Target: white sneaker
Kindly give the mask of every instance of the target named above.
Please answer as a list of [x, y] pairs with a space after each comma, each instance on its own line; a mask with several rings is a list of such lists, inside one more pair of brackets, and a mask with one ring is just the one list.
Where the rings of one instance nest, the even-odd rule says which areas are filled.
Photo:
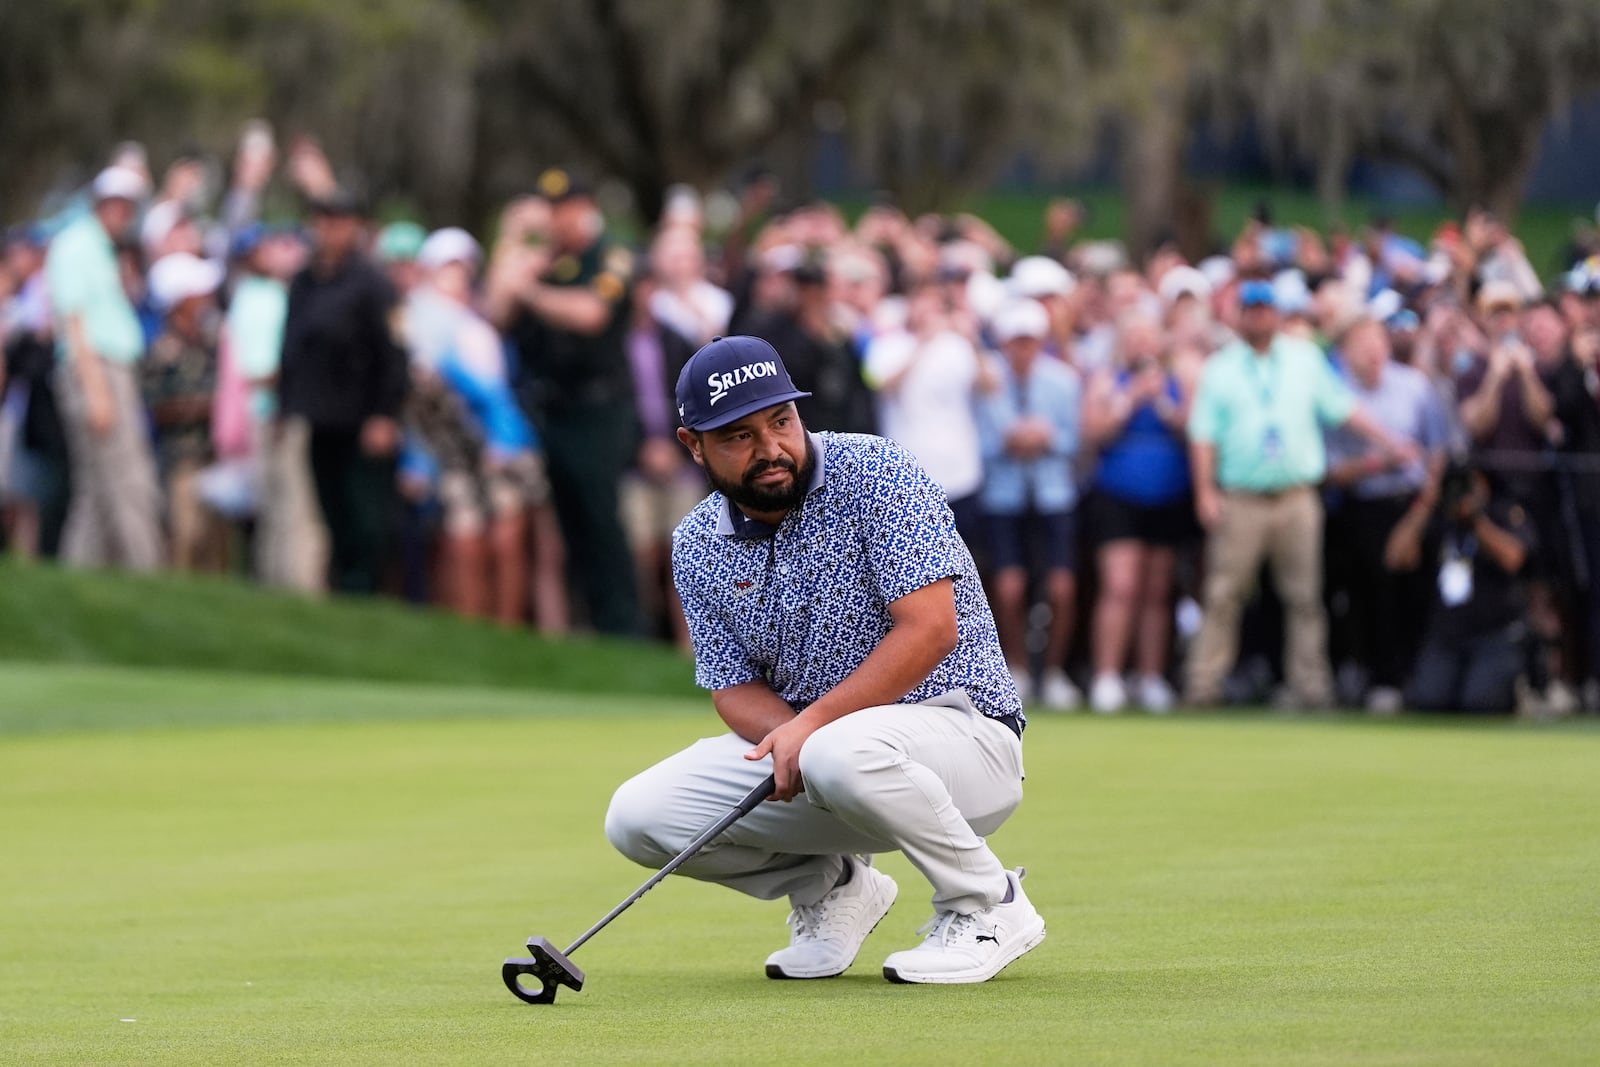
[[1093, 711], [1098, 714], [1109, 715], [1118, 713], [1126, 706], [1127, 700], [1126, 688], [1120, 675], [1112, 673], [1096, 675], [1090, 691], [1090, 703]]
[[1045, 671], [1041, 680], [1040, 693], [1040, 702], [1048, 709], [1062, 711], [1074, 710], [1082, 705], [1082, 694], [1061, 668], [1050, 668]]
[[1019, 693], [1020, 701], [1025, 705], [1031, 704], [1035, 697], [1032, 677], [1027, 667], [1015, 665], [1010, 665], [1008, 668]]
[[1158, 675], [1145, 675], [1140, 677], [1137, 688], [1138, 702], [1143, 709], [1152, 714], [1162, 715], [1171, 713], [1176, 703], [1176, 695], [1166, 679]]
[[893, 953], [884, 961], [884, 977], [895, 983], [959, 984], [985, 982], [1045, 939], [1045, 923], [1020, 887], [1026, 870], [1020, 868], [1007, 874], [1014, 898], [1008, 903], [993, 905], [971, 915], [941, 911], [919, 931], [927, 936], [917, 948]]
[[1402, 693], [1397, 688], [1386, 686], [1375, 686], [1368, 692], [1365, 703], [1367, 712], [1375, 717], [1391, 717], [1397, 715], [1403, 710], [1404, 700]]
[[849, 882], [832, 890], [816, 904], [792, 909], [788, 922], [792, 930], [790, 945], [770, 955], [766, 962], [766, 976], [776, 979], [805, 979], [833, 977], [842, 973], [852, 964], [865, 940], [894, 903], [898, 889], [894, 880], [854, 857], [845, 857], [853, 873]]

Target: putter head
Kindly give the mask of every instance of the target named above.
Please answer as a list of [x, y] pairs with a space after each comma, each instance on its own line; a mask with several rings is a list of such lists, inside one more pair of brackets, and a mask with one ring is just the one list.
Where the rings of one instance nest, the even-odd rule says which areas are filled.
[[[505, 959], [502, 970], [503, 980], [508, 989], [521, 1000], [530, 1004], [553, 1004], [559, 985], [567, 985], [575, 991], [581, 990], [584, 980], [584, 972], [576, 966], [548, 940], [538, 937], [528, 939], [527, 947], [531, 955], [527, 957], [513, 957]], [[522, 975], [533, 975], [542, 987], [538, 993], [531, 992], [519, 981]]]

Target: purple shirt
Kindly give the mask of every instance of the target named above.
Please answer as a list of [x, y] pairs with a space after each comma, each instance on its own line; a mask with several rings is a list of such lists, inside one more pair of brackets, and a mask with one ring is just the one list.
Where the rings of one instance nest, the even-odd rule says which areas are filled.
[[659, 331], [655, 329], [635, 330], [629, 332], [627, 339], [627, 350], [634, 389], [637, 411], [646, 438], [672, 437], [676, 426], [666, 390], [664, 356]]

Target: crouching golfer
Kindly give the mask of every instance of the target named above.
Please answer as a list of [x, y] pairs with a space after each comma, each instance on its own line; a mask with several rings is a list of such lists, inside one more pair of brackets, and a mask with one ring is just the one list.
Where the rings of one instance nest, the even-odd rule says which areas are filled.
[[870, 854], [899, 849], [932, 884], [934, 913], [920, 945], [888, 956], [883, 974], [898, 983], [984, 982], [1044, 939], [1045, 923], [1021, 889], [1022, 870], [1007, 871], [984, 841], [1022, 801], [1024, 717], [973, 562], [939, 487], [896, 443], [875, 436], [807, 432], [793, 402], [810, 394], [796, 390], [776, 350], [756, 337], [714, 339], [691, 358], [677, 382], [681, 439], [716, 490], [682, 521], [674, 535], [673, 570], [694, 643], [697, 684], [713, 691], [713, 705], [731, 732], [699, 741], [620, 786], [607, 814], [607, 836], [622, 853], [642, 865], [660, 867], [771, 772], [776, 777], [776, 795], [695, 856], [679, 872], [767, 900], [787, 895], [792, 905], [790, 945], [769, 956], [765, 972], [772, 978], [827, 978], [843, 973], [897, 896], [896, 882], [870, 866]]

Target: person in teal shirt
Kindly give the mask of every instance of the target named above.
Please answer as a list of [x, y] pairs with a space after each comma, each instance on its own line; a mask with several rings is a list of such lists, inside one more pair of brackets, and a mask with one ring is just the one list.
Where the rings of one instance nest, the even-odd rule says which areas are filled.
[[1287, 615], [1286, 675], [1295, 702], [1304, 706], [1325, 706], [1332, 695], [1322, 591], [1323, 508], [1317, 487], [1327, 472], [1323, 430], [1343, 426], [1373, 441], [1400, 464], [1416, 459], [1416, 446], [1391, 435], [1365, 411], [1316, 346], [1281, 334], [1272, 284], [1249, 280], [1240, 288], [1239, 340], [1218, 351], [1204, 369], [1188, 424], [1197, 516], [1209, 532], [1203, 621], [1186, 665], [1185, 698], [1192, 705], [1215, 704], [1237, 653], [1239, 618], [1263, 561], [1268, 560]]
[[146, 350], [143, 329], [122, 284], [114, 245], [130, 231], [149, 186], [141, 172], [117, 165], [100, 172], [92, 185], [93, 209], [71, 222], [53, 240], [45, 266], [58, 339], [57, 391], [68, 439], [72, 490], [61, 552], [64, 562], [76, 566], [121, 565], [134, 570], [153, 570], [163, 561], [159, 492], [135, 367]]

